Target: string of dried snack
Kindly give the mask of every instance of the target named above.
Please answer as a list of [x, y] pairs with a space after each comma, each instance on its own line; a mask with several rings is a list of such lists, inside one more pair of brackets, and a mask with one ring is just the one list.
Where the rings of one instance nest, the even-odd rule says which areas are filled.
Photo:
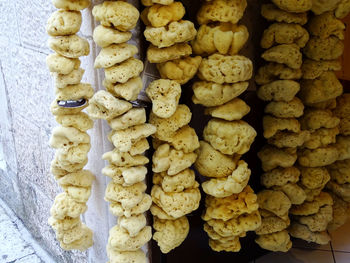
[[259, 69], [255, 79], [257, 84], [261, 85], [258, 89], [257, 94], [260, 99], [267, 102], [264, 110], [266, 114], [263, 119], [264, 136], [267, 140], [267, 145], [262, 148], [258, 155], [262, 163], [263, 174], [261, 178], [261, 184], [267, 189], [258, 193], [258, 199], [260, 211], [262, 218], [262, 226], [255, 232], [258, 236], [256, 241], [263, 249], [286, 252], [293, 246], [287, 230], [290, 224], [288, 213], [290, 209], [301, 205], [309, 196], [303, 185], [304, 174], [311, 172], [294, 166], [297, 159], [297, 148], [303, 146], [310, 138], [310, 132], [302, 129], [298, 118], [304, 114], [304, 106], [301, 100], [296, 96], [300, 89], [299, 79], [302, 75], [302, 56], [301, 49], [305, 47], [309, 39], [309, 32], [303, 27], [307, 22], [307, 11], [311, 9], [312, 0], [298, 1], [284, 1], [272, 0], [273, 4], [262, 4], [261, 13], [264, 18], [272, 22], [263, 34], [260, 44], [265, 50], [262, 55], [263, 59], [268, 62]]
[[301, 167], [301, 179], [300, 184], [307, 194], [306, 202], [301, 205], [293, 207], [290, 212], [293, 216], [293, 222], [290, 228], [291, 235], [312, 242], [323, 244], [329, 243], [330, 238], [326, 231], [335, 227], [340, 223], [338, 217], [342, 222], [345, 217], [340, 215], [344, 208], [344, 203], [331, 193], [323, 191], [325, 184], [331, 185], [329, 173], [325, 167], [333, 164], [339, 157], [341, 147], [336, 138], [339, 133], [339, 119], [331, 112], [336, 106], [336, 97], [342, 94], [343, 89], [334, 72], [342, 68], [338, 59], [343, 54], [344, 25], [337, 17], [333, 10], [338, 9], [338, 16], [340, 10], [338, 5], [341, 1], [336, 2], [313, 1], [312, 12], [307, 27], [311, 38], [303, 50], [305, 58], [302, 68], [303, 75], [301, 83], [300, 98], [306, 106], [305, 114], [300, 120], [302, 130], [309, 130], [310, 136], [298, 152], [298, 162]]
[[193, 88], [194, 95], [192, 99], [195, 104], [200, 104], [207, 107], [204, 113], [213, 117], [206, 126], [203, 134], [204, 140], [200, 142], [200, 147], [197, 151], [198, 157], [195, 166], [198, 172], [209, 179], [201, 185], [207, 195], [205, 204], [206, 209], [202, 217], [205, 222], [204, 229], [209, 237], [209, 246], [215, 251], [238, 252], [241, 248], [239, 238], [245, 236], [247, 231], [254, 231], [261, 225], [261, 219], [258, 209], [257, 197], [248, 183], [251, 173], [246, 162], [239, 158], [248, 151], [256, 136], [256, 131], [247, 123], [240, 119], [250, 112], [250, 107], [242, 100], [238, 98], [248, 87], [248, 81], [252, 76], [253, 65], [249, 59], [238, 54], [248, 39], [249, 35], [247, 28], [243, 25], [237, 24], [244, 14], [247, 4], [246, 0], [214, 0], [203, 4], [197, 15], [197, 19], [200, 26], [197, 36], [192, 42], [194, 54], [203, 56], [198, 75], [201, 80], [194, 83]]
[[126, 42], [130, 40], [132, 36], [131, 30], [135, 27], [139, 18], [139, 11], [132, 4], [122, 1], [105, 1], [101, 4], [94, 6], [92, 13], [95, 19], [101, 23], [95, 29], [93, 35], [94, 41], [102, 48], [95, 61], [95, 68], [103, 68], [105, 77], [103, 84], [106, 89], [95, 93], [87, 110], [91, 118], [107, 120], [112, 130], [107, 138], [115, 146], [114, 150], [106, 153], [101, 157], [110, 163], [101, 172], [112, 179], [105, 190], [105, 200], [110, 202], [110, 212], [118, 218], [118, 223], [110, 230], [107, 248], [107, 253], [110, 263], [117, 263], [134, 262], [141, 263], [147, 261], [145, 253], [141, 248], [151, 239], [152, 233], [151, 227], [147, 225], [145, 212], [151, 207], [151, 197], [145, 193], [147, 186], [145, 182], [147, 171], [146, 164], [150, 161], [144, 154], [149, 148], [147, 137], [156, 132], [155, 126], [146, 122], [146, 110], [137, 99], [143, 85], [139, 75], [143, 70], [143, 62], [133, 57], [139, 52], [137, 47]]
[[200, 201], [199, 185], [195, 179], [195, 172], [190, 168], [198, 156], [193, 152], [200, 146], [195, 130], [188, 125], [192, 115], [189, 108], [185, 105], [178, 104], [181, 94], [181, 85], [187, 83], [196, 73], [201, 62], [201, 57], [191, 57], [192, 49], [187, 42], [193, 39], [197, 33], [192, 22], [182, 19], [185, 14], [185, 9], [181, 2], [175, 2], [171, 0], [141, 0], [146, 7], [141, 14], [141, 18], [146, 26], [144, 33], [147, 41], [152, 42], [147, 51], [148, 62], [155, 63], [162, 78], [152, 82], [145, 91], [152, 102], [152, 111], [150, 115], [150, 122], [158, 128], [153, 137], [153, 145], [155, 149], [152, 168], [153, 174], [153, 185], [151, 193], [153, 202], [151, 209], [153, 216], [153, 226], [155, 230], [153, 238], [158, 244], [162, 253], [167, 253], [180, 245], [187, 237], [189, 230], [189, 223], [186, 215], [197, 209]]
[[48, 221], [55, 231], [61, 247], [65, 250], [87, 250], [93, 243], [93, 232], [81, 221], [80, 217], [87, 209], [86, 203], [90, 196], [92, 183], [95, 177], [90, 171], [82, 169], [88, 162], [87, 155], [90, 149], [90, 136], [85, 132], [93, 127], [93, 122], [83, 110], [87, 105], [94, 92], [90, 84], [81, 82], [85, 70], [80, 67], [79, 56], [87, 56], [90, 51], [87, 40], [76, 35], [80, 29], [82, 22], [81, 11], [90, 5], [90, 1], [53, 0], [54, 6], [59, 9], [50, 16], [47, 23], [46, 30], [51, 37], [48, 43], [50, 47], [55, 53], [50, 54], [46, 59], [47, 65], [55, 81], [55, 99], [51, 105], [51, 111], [57, 122], [61, 125], [53, 129], [49, 145], [56, 150], [55, 157], [51, 164], [51, 172], [64, 191], [55, 197], [54, 203], [50, 211], [51, 215]]

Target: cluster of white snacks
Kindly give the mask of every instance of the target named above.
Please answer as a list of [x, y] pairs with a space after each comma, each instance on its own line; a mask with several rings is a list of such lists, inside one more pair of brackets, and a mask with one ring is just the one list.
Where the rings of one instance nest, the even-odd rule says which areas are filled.
[[132, 262], [143, 263], [148, 261], [142, 248], [152, 237], [151, 227], [147, 225], [145, 212], [150, 208], [152, 201], [151, 196], [145, 193], [147, 186], [145, 182], [147, 171], [146, 165], [149, 161], [144, 154], [149, 148], [147, 137], [156, 132], [155, 126], [146, 122], [146, 110], [142, 107], [133, 107], [132, 101], [136, 101], [143, 85], [139, 74], [143, 71], [143, 62], [133, 57], [139, 52], [137, 47], [127, 43], [132, 37], [131, 31], [136, 25], [139, 18], [139, 12], [132, 4], [122, 1], [106, 1], [93, 7], [92, 13], [95, 19], [101, 23], [94, 29], [93, 38], [96, 44], [100, 46], [101, 50], [95, 61], [95, 68], [103, 68], [105, 76], [103, 83], [106, 89], [95, 93], [87, 109], [89, 116], [93, 119], [102, 119], [107, 121], [112, 130], [107, 138], [115, 146], [114, 150], [106, 153], [101, 157], [110, 163], [101, 172], [112, 179], [105, 190], [105, 200], [110, 202], [110, 212], [118, 218], [118, 223], [110, 230], [107, 247], [107, 253], [110, 263], [119, 263]]
[[199, 69], [198, 76], [200, 80], [193, 84], [194, 95], [192, 99], [195, 104], [200, 104], [207, 107], [204, 113], [213, 117], [205, 127], [203, 135], [204, 140], [200, 142], [200, 147], [197, 151], [198, 157], [195, 163], [195, 167], [200, 174], [209, 178], [202, 185], [203, 190], [207, 194], [205, 211], [202, 217], [205, 222], [204, 229], [209, 237], [209, 246], [215, 251], [239, 252], [241, 248], [239, 238], [245, 236], [247, 231], [253, 231], [261, 225], [261, 219], [258, 209], [257, 197], [252, 189], [248, 184], [251, 172], [246, 162], [240, 159], [242, 155], [248, 152], [257, 134], [253, 127], [241, 119], [250, 112], [250, 107], [242, 100], [238, 98], [248, 87], [248, 81], [252, 76], [253, 66], [251, 60], [238, 54], [249, 38], [249, 33], [246, 27], [238, 24], [244, 13], [247, 6], [246, 0], [233, 1], [227, 0], [213, 0], [204, 3], [197, 14], [197, 19], [200, 26], [196, 38], [192, 41], [192, 45], [194, 53], [203, 57]]
[[91, 193], [91, 186], [95, 178], [91, 172], [82, 168], [88, 163], [87, 155], [90, 149], [90, 136], [85, 132], [93, 127], [93, 122], [86, 113], [81, 112], [87, 106], [94, 91], [90, 84], [80, 82], [85, 71], [80, 66], [79, 56], [87, 56], [90, 51], [89, 44], [87, 40], [76, 35], [80, 29], [82, 22], [82, 16], [80, 11], [90, 5], [90, 1], [53, 0], [54, 6], [59, 9], [50, 16], [47, 23], [46, 30], [51, 37], [48, 43], [51, 49], [55, 52], [47, 56], [46, 62], [55, 82], [55, 90], [56, 96], [51, 105], [51, 112], [61, 126], [54, 128], [50, 140], [50, 146], [56, 149], [55, 157], [51, 164], [51, 172], [62, 188], [64, 192], [56, 196], [50, 212], [51, 216], [48, 221], [54, 230], [62, 248], [66, 250], [78, 249], [83, 251], [93, 245], [93, 232], [81, 221], [80, 217], [87, 209], [86, 203]]
[[152, 111], [150, 115], [150, 123], [156, 126], [157, 130], [153, 137], [153, 144], [155, 151], [152, 161], [153, 183], [151, 194], [153, 202], [151, 209], [153, 217], [153, 226], [155, 231], [153, 238], [158, 244], [163, 253], [167, 253], [180, 245], [187, 237], [189, 230], [189, 223], [186, 215], [197, 209], [201, 198], [199, 184], [195, 179], [195, 172], [190, 168], [198, 156], [194, 151], [199, 148], [199, 141], [194, 129], [189, 126], [192, 114], [187, 106], [179, 104], [181, 93], [181, 85], [186, 83], [194, 77], [202, 60], [200, 56], [191, 57], [192, 49], [188, 42], [194, 39], [197, 32], [192, 22], [182, 19], [185, 14], [185, 9], [182, 3], [171, 0], [141, 0], [146, 7], [141, 14], [141, 18], [146, 26], [144, 33], [147, 41], [152, 42], [147, 51], [148, 62], [155, 63], [160, 74], [161, 78], [151, 83], [145, 91], [152, 102]]
[[[330, 238], [326, 230], [332, 228], [333, 220], [333, 205], [336, 201], [331, 193], [322, 192], [331, 177], [325, 166], [332, 165], [339, 157], [339, 149], [345, 144], [337, 142], [339, 120], [332, 112], [336, 104], [336, 97], [342, 94], [343, 88], [333, 71], [340, 70], [341, 66], [337, 59], [343, 53], [344, 24], [336, 17], [342, 7], [338, 2], [331, 7], [324, 1], [291, 1], [273, 0], [273, 4], [264, 4], [260, 13], [268, 20], [274, 22], [264, 32], [260, 45], [266, 50], [261, 56], [270, 63], [260, 68], [256, 77], [256, 82], [261, 85], [258, 91], [259, 98], [265, 101], [270, 101], [265, 108], [266, 115], [263, 120], [264, 136], [268, 143], [258, 154], [265, 172], [261, 177], [261, 182], [267, 189], [258, 194], [259, 207], [275, 214], [273, 221], [268, 214], [265, 219], [261, 212], [266, 224], [264, 233], [257, 231], [260, 236], [256, 241], [263, 248], [274, 251], [288, 251], [291, 246], [288, 235], [320, 244], [327, 244]], [[334, 208], [344, 212], [343, 202]], [[280, 211], [274, 211], [277, 207], [284, 208], [284, 214]], [[318, 15], [307, 14], [309, 10]], [[305, 55], [304, 60], [300, 48]]]

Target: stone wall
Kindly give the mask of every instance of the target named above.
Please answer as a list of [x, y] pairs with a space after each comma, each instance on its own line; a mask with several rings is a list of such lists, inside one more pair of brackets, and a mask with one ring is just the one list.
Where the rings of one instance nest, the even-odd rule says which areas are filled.
[[[49, 106], [54, 97], [54, 89], [50, 75], [46, 67], [45, 58], [50, 52], [47, 46], [47, 37], [45, 27], [47, 19], [55, 9], [49, 0], [0, 0], [0, 107], [0, 196], [21, 219], [32, 234], [48, 251], [58, 262], [106, 262], [104, 247], [107, 241], [108, 230], [113, 221], [108, 215], [107, 207], [103, 199], [105, 179], [98, 174], [100, 170], [104, 165], [96, 156], [101, 156], [104, 150], [102, 146], [105, 139], [101, 135], [104, 128], [100, 122], [96, 122], [95, 128], [91, 131], [95, 138], [92, 142], [92, 152], [89, 157], [96, 160], [92, 169], [99, 179], [94, 184], [95, 189], [92, 197], [88, 204], [89, 210], [85, 217], [88, 225], [92, 225], [95, 233], [95, 246], [88, 253], [66, 252], [60, 249], [53, 232], [47, 224], [47, 220], [54, 197], [61, 191], [49, 171], [50, 163], [53, 157], [54, 151], [48, 147], [48, 143], [51, 131], [56, 124], [49, 110]], [[97, 90], [99, 79], [93, 68], [93, 58], [96, 54], [96, 49], [92, 42], [92, 30], [94, 24], [90, 9], [83, 12], [83, 24], [80, 34], [90, 41], [92, 51], [89, 57], [82, 58], [82, 66], [86, 71], [83, 81], [93, 84]]]

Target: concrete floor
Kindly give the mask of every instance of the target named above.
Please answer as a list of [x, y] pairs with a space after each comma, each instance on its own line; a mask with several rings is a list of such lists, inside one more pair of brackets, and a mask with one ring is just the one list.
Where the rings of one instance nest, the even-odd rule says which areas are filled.
[[32, 237], [23, 224], [7, 206], [0, 198], [0, 263], [48, 263], [55, 262], [47, 253], [47, 252], [40, 247]]

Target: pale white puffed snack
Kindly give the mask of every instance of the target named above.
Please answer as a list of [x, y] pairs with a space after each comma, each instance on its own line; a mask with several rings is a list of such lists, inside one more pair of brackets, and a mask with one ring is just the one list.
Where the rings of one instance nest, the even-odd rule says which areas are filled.
[[224, 55], [227, 54], [232, 55], [236, 55], [243, 47], [247, 41], [249, 37], [249, 33], [247, 28], [243, 25], [239, 25], [228, 23], [221, 23], [217, 25], [201, 25], [198, 31], [196, 38], [192, 42], [193, 50], [195, 54], [200, 55], [210, 55], [217, 52]]
[[308, 25], [308, 29], [311, 34], [319, 37], [324, 39], [327, 38], [332, 35], [337, 37], [342, 40], [344, 39], [344, 34], [345, 26], [343, 22], [335, 17], [333, 13], [334, 12], [328, 12], [321, 14], [322, 15], [312, 17]]
[[149, 162], [148, 158], [142, 155], [137, 155], [133, 156], [129, 153], [125, 152], [121, 152], [116, 149], [112, 150], [114, 151], [107, 152], [103, 154], [102, 159], [109, 161], [112, 164], [119, 167], [129, 167], [143, 165], [147, 164]]
[[56, 72], [52, 72], [51, 75], [53, 76], [55, 83], [55, 88], [59, 89], [62, 88], [63, 88], [69, 85], [78, 84], [80, 83], [85, 72], [85, 70], [81, 68], [77, 68], [79, 69], [74, 69], [74, 70], [67, 74], [61, 74]]
[[251, 171], [248, 167], [247, 163], [242, 160], [237, 163], [237, 167], [232, 173], [232, 174], [225, 178], [221, 178], [211, 179], [203, 183], [202, 182], [202, 187], [205, 193], [212, 196], [220, 198], [227, 197], [233, 194], [237, 194], [241, 192], [245, 188], [248, 183], [251, 173]]
[[304, 142], [304, 147], [308, 148], [309, 149], [315, 149], [320, 147], [324, 147], [336, 142], [336, 138], [339, 133], [339, 131], [338, 127], [337, 127], [330, 129], [322, 128], [315, 131], [311, 132], [309, 139]]
[[253, 189], [248, 185], [243, 190], [243, 191], [238, 194], [234, 194], [224, 198], [216, 198], [207, 194], [205, 202], [206, 208], [205, 212], [202, 216], [202, 219], [206, 221], [213, 219], [220, 219], [226, 221], [230, 219], [235, 218], [243, 214], [250, 214], [253, 212], [258, 210], [257, 196], [254, 193]]
[[147, 96], [151, 99], [152, 103], [152, 112], [156, 115], [161, 118], [168, 118], [172, 116], [175, 112], [178, 105], [181, 94], [181, 88], [180, 84], [175, 81], [166, 79], [159, 79], [154, 81], [147, 87], [146, 92]]
[[72, 229], [77, 226], [81, 224], [81, 222], [80, 217], [73, 218], [67, 217], [63, 219], [57, 219], [51, 216], [48, 220], [48, 223], [55, 231], [60, 232], [66, 231]]
[[292, 246], [292, 243], [289, 236], [288, 231], [284, 230], [282, 230], [282, 231], [274, 233], [261, 235], [256, 238], [255, 241], [261, 248], [268, 250], [278, 252], [276, 251], [282, 252], [286, 252], [290, 250]]
[[334, 72], [328, 71], [321, 74], [318, 78], [311, 80], [301, 80], [301, 89], [299, 95], [300, 99], [307, 105], [317, 103], [323, 102], [328, 100], [333, 99], [341, 95], [343, 91], [343, 87]]
[[137, 155], [142, 154], [150, 148], [150, 146], [148, 142], [147, 138], [143, 138], [133, 144], [129, 151], [130, 155], [134, 156]]
[[177, 219], [169, 215], [161, 208], [155, 204], [152, 204], [151, 208], [150, 206], [150, 211], [153, 216], [163, 220], [175, 220]]
[[203, 4], [197, 14], [197, 20], [199, 24], [206, 24], [217, 21], [222, 22], [229, 22], [235, 24], [241, 19], [247, 6], [246, 0], [239, 0], [235, 1], [227, 0], [215, 0], [208, 2], [208, 1]]
[[147, 26], [144, 32], [144, 35], [147, 41], [151, 42], [155, 46], [159, 48], [169, 47], [175, 44], [189, 41], [193, 40], [197, 32], [192, 22], [187, 20], [182, 20], [178, 21], [172, 22], [165, 27], [151, 27]]
[[87, 164], [88, 160], [87, 157], [82, 163], [76, 164], [64, 164], [60, 163], [57, 157], [57, 155], [52, 161], [50, 167], [50, 171], [56, 178], [61, 177], [71, 172], [76, 172], [82, 169]]
[[125, 251], [121, 252], [114, 249], [107, 245], [107, 254], [109, 258], [109, 263], [144, 263], [148, 262], [144, 251], [141, 249], [134, 251]]
[[181, 192], [188, 188], [195, 188], [199, 186], [197, 182], [195, 180], [195, 174], [193, 170], [189, 169], [186, 169], [175, 175], [171, 176], [170, 176], [165, 172], [157, 173], [153, 174], [153, 184], [155, 184], [161, 186], [164, 191], [167, 192]]
[[279, 148], [290, 148], [301, 147], [310, 137], [310, 132], [306, 130], [302, 130], [302, 131], [297, 133], [285, 131], [281, 131], [277, 132], [274, 136], [268, 139], [268, 144], [273, 145]]
[[265, 115], [263, 118], [263, 122], [264, 136], [267, 139], [273, 137], [277, 132], [282, 131], [288, 131], [298, 133], [301, 131], [300, 126], [300, 124], [298, 120], [294, 118], [290, 118], [284, 119], [273, 117], [269, 115]]
[[113, 28], [104, 26], [103, 25], [99, 25], [94, 29], [93, 36], [94, 41], [98, 46], [103, 47], [101, 48], [107, 47], [112, 44], [117, 44], [124, 43], [130, 40], [132, 36], [132, 32], [123, 32]]
[[325, 166], [329, 165], [333, 163], [338, 159], [339, 155], [338, 149], [331, 145], [330, 146], [314, 149], [315, 150], [306, 149], [298, 151], [298, 163], [303, 166], [308, 167], [318, 167]]
[[120, 63], [132, 57], [138, 52], [138, 48], [134, 45], [132, 45], [127, 43], [124, 43], [120, 44], [112, 44], [109, 46], [101, 49], [100, 53], [98, 55], [95, 60], [94, 65], [95, 68], [107, 68], [119, 63]]
[[219, 54], [213, 54], [207, 58], [203, 59], [199, 69], [198, 75], [201, 80], [211, 81], [217, 83], [221, 84], [226, 83], [234, 83], [248, 80], [252, 77], [252, 73], [253, 67], [252, 62], [249, 58], [239, 55], [227, 56]]
[[289, 199], [282, 191], [268, 190], [263, 190], [257, 194], [259, 206], [259, 208], [264, 209], [280, 217], [287, 213], [291, 206], [291, 203]]
[[144, 23], [146, 26], [161, 27], [165, 26], [171, 22], [178, 21], [182, 19], [185, 14], [185, 9], [182, 3], [180, 2], [173, 2], [172, 4], [166, 5], [156, 4], [144, 9], [141, 14], [141, 18]]
[[326, 128], [331, 129], [337, 127], [340, 121], [336, 116], [334, 116], [331, 110], [313, 109], [307, 109], [304, 113], [304, 114], [300, 119], [301, 127], [303, 130], [307, 129], [312, 130], [316, 130], [322, 128]]
[[231, 84], [218, 84], [213, 82], [201, 81], [196, 81], [192, 87], [194, 94], [191, 100], [196, 104], [201, 104], [206, 107], [219, 106], [226, 103], [242, 94], [249, 86], [249, 82], [242, 82]]
[[203, 59], [199, 56], [193, 57], [188, 56], [188, 57], [178, 59], [157, 64], [157, 68], [161, 77], [161, 78], [174, 80], [180, 84], [182, 85], [186, 83], [191, 79], [192, 79], [197, 72], [199, 66], [202, 60]]
[[155, 216], [154, 219], [153, 227], [155, 230], [155, 234], [154, 232], [153, 238], [157, 243], [162, 253], [167, 254], [172, 250], [180, 245], [186, 238], [188, 234], [189, 230], [189, 223], [186, 217], [184, 216], [175, 220], [165, 220], [159, 219]]
[[132, 237], [136, 236], [146, 225], [146, 216], [143, 214], [138, 214], [140, 215], [136, 215], [129, 217], [127, 217], [123, 216], [118, 218], [118, 225], [128, 231], [129, 235]]
[[130, 79], [127, 82], [123, 83], [112, 83], [108, 81], [105, 79], [103, 82], [103, 84], [106, 88], [108, 92], [109, 92], [116, 97], [126, 99], [124, 100], [132, 101], [137, 100], [138, 96], [140, 93], [143, 87], [143, 85], [141, 77], [137, 76]]
[[86, 83], [78, 83], [80, 84], [71, 85], [67, 85], [66, 87], [58, 89], [55, 90], [56, 94], [56, 100], [60, 101], [61, 100], [77, 100], [82, 99], [89, 100], [94, 94], [94, 90], [91, 85], [92, 84]]
[[168, 118], [161, 118], [152, 112], [150, 114], [149, 123], [153, 124], [157, 129], [156, 133], [152, 136], [160, 140], [166, 141], [170, 138], [175, 135], [175, 132], [190, 122], [192, 115], [191, 111], [190, 110], [186, 105], [182, 104], [180, 104], [176, 109], [175, 113], [170, 117]]
[[192, 48], [189, 44], [185, 43], [178, 43], [180, 44], [176, 44], [169, 47], [161, 48], [155, 47], [155, 46], [151, 44], [147, 50], [147, 60], [151, 63], [161, 63], [176, 59], [179, 59], [183, 57], [186, 57], [192, 54]]
[[318, 61], [309, 59], [305, 59], [303, 62], [302, 69], [303, 75], [303, 79], [315, 79], [321, 76], [324, 72], [329, 71], [337, 71], [341, 70], [341, 65], [340, 61], [336, 60], [328, 60]]
[[118, 117], [108, 121], [109, 124], [113, 130], [122, 130], [130, 127], [133, 126], [142, 124], [146, 122], [146, 112], [144, 108], [133, 108], [129, 110], [129, 111]]
[[169, 144], [177, 150], [181, 150], [185, 153], [190, 153], [195, 151], [200, 146], [199, 144], [198, 137], [194, 129], [187, 125], [178, 130], [173, 136], [166, 140]]
[[121, 31], [128, 31], [134, 28], [139, 18], [139, 12], [136, 7], [129, 3], [122, 1], [105, 1], [101, 4], [95, 5], [92, 11], [93, 17], [98, 21], [104, 26], [113, 26], [117, 29]]
[[55, 154], [55, 156], [60, 163], [64, 165], [75, 164], [77, 164], [85, 162], [88, 153], [91, 147], [92, 146], [89, 143], [85, 144], [80, 144], [76, 146], [70, 147], [67, 149], [58, 149]]
[[130, 79], [138, 76], [142, 72], [144, 68], [143, 63], [141, 60], [134, 58], [129, 58], [129, 59], [121, 63], [111, 67], [105, 69], [105, 78], [107, 82], [114, 83], [118, 82], [121, 83], [125, 83]]
[[52, 135], [49, 142], [50, 146], [55, 149], [64, 149], [66, 150], [72, 147], [78, 146], [80, 144], [86, 144], [90, 143], [90, 137], [87, 133], [79, 131], [78, 129], [71, 127], [66, 127], [56, 126], [52, 131]]
[[60, 115], [55, 117], [55, 120], [64, 127], [73, 127], [80, 130], [81, 131], [86, 131], [92, 128], [93, 126], [93, 122], [86, 113], [82, 112], [81, 112], [77, 114], [67, 115]]
[[263, 59], [270, 62], [274, 62], [284, 64], [293, 69], [298, 69], [301, 67], [302, 63], [302, 54], [298, 45], [294, 44], [282, 44], [280, 45], [274, 46], [267, 50], [261, 55]]
[[279, 23], [274, 23], [267, 28], [264, 32], [260, 43], [262, 48], [267, 49], [271, 47], [276, 44], [291, 44], [295, 43], [302, 49], [306, 44], [309, 39], [309, 34], [306, 29], [297, 24]]
[[116, 202], [121, 203], [122, 207], [126, 209], [130, 209], [134, 207], [139, 203], [140, 203], [144, 196], [143, 195], [147, 187], [145, 183], [141, 182], [138, 183], [130, 186], [123, 186], [119, 184], [113, 183], [115, 182], [110, 182], [106, 188], [105, 197], [106, 200], [112, 202]]
[[241, 235], [248, 231], [253, 231], [258, 228], [261, 224], [261, 219], [260, 215], [258, 211], [255, 211], [250, 214], [244, 214], [226, 221], [219, 219], [211, 219], [207, 221], [208, 225], [211, 226], [216, 233], [224, 237], [228, 237], [237, 236]]
[[264, 108], [265, 113], [270, 114], [276, 117], [281, 118], [297, 118], [302, 116], [304, 111], [304, 106], [300, 99], [296, 97], [295, 98], [288, 102], [282, 102], [284, 101], [276, 102], [273, 101], [266, 105], [265, 110]]
[[297, 159], [297, 156], [296, 149], [290, 148], [280, 149], [276, 147], [268, 145], [266, 145], [258, 152], [258, 156], [262, 163], [262, 167], [265, 172], [266, 172], [278, 167], [282, 167], [285, 168], [293, 166]]
[[211, 119], [208, 123], [204, 130], [203, 135], [204, 139], [210, 143], [214, 148], [218, 150], [224, 154], [243, 154], [249, 151], [250, 147], [254, 140], [257, 134], [253, 127], [252, 127], [247, 123], [243, 121], [238, 121], [230, 122], [222, 120], [216, 119]]
[[145, 166], [123, 167], [119, 167], [112, 165], [107, 165], [109, 166], [105, 166], [102, 170], [102, 173], [106, 176], [112, 178], [114, 182], [118, 184], [122, 184], [124, 186], [129, 186], [139, 182], [142, 182], [144, 180], [147, 173], [147, 169]]
[[88, 170], [81, 170], [81, 171], [70, 173], [69, 173], [62, 177], [58, 179], [58, 181], [59, 185], [63, 186], [67, 186], [71, 185], [72, 186], [86, 187], [91, 187], [92, 183], [95, 179], [95, 176]]
[[278, 8], [277, 6], [271, 3], [272, 4], [263, 4], [261, 8], [261, 15], [266, 19], [270, 21], [284, 22], [289, 23], [296, 23], [302, 25], [306, 24], [307, 22], [307, 12], [295, 13], [288, 12]]
[[199, 155], [195, 163], [195, 166], [197, 170], [202, 176], [218, 178], [229, 176], [233, 172], [236, 167], [237, 163], [237, 157], [233, 157], [223, 154], [215, 149], [208, 143], [204, 141], [200, 141], [200, 148], [195, 152]]
[[78, 11], [82, 10], [86, 8], [90, 5], [90, 0], [73, 0], [75, 1], [69, 0], [52, 0], [53, 5], [58, 9], [71, 10]]
[[271, 171], [262, 174], [261, 179], [260, 177], [261, 184], [268, 188], [270, 188], [274, 186], [282, 186], [288, 183], [296, 183], [299, 181], [300, 171], [295, 167], [290, 167], [286, 168], [277, 168]]
[[150, 208], [152, 204], [152, 200], [151, 196], [147, 194], [143, 194], [142, 200], [134, 207], [130, 209], [123, 208], [120, 202], [111, 202], [109, 208], [111, 213], [116, 216], [118, 217], [122, 216], [129, 217], [133, 215], [137, 215], [145, 212], [150, 209]]
[[127, 152], [131, 149], [133, 144], [140, 140], [149, 136], [155, 133], [156, 129], [154, 125], [147, 123], [143, 124], [134, 126], [121, 130], [114, 130], [110, 133], [109, 138], [109, 139], [118, 150], [122, 152]]
[[300, 85], [298, 82], [291, 80], [277, 80], [267, 84], [266, 84], [262, 86], [258, 89], [257, 94], [259, 98], [265, 101], [283, 101], [288, 102], [294, 99], [294, 98], [299, 91], [300, 89]]
[[164, 192], [162, 188], [157, 185], [153, 185], [151, 193], [152, 199], [155, 204], [161, 208], [169, 215], [175, 218], [178, 218], [190, 213], [198, 208], [201, 196], [200, 192], [198, 188], [193, 188], [187, 189], [182, 192], [178, 193], [174, 192]]
[[319, 15], [320, 15], [326, 12], [335, 10], [339, 4], [340, 4], [341, 0], [314, 0], [311, 2], [313, 2], [311, 10], [314, 14]]
[[80, 66], [80, 61], [79, 59], [69, 58], [62, 56], [61, 55], [56, 53], [52, 53], [46, 57], [46, 63], [48, 67], [50, 72], [61, 74], [65, 75], [70, 73], [74, 70], [79, 68]]
[[152, 166], [152, 171], [158, 173], [167, 171], [168, 175], [174, 175], [188, 168], [195, 162], [197, 155], [194, 153], [185, 153], [171, 148], [169, 144], [163, 144], [157, 148], [152, 158], [153, 163]]
[[57, 219], [64, 219], [65, 217], [69, 217], [74, 218], [78, 217], [87, 210], [87, 207], [85, 203], [79, 203], [75, 201], [66, 193], [60, 193], [60, 194], [56, 196], [53, 206], [51, 208], [50, 212], [51, 216]]
[[311, 59], [319, 61], [322, 60], [331, 60], [338, 59], [343, 53], [344, 49], [344, 45], [343, 41], [334, 36], [331, 36], [325, 39], [322, 39], [318, 37], [311, 37], [309, 41], [303, 50], [304, 55]]
[[64, 36], [54, 37], [49, 39], [48, 42], [49, 47], [56, 52], [61, 55], [70, 58], [78, 58], [82, 56], [87, 56], [90, 52], [90, 48], [89, 43], [87, 40], [76, 35], [71, 35], [69, 36]]
[[91, 194], [91, 187], [87, 187], [69, 186], [62, 186], [63, 190], [74, 200], [80, 203], [86, 203], [88, 200]]
[[288, 183], [282, 186], [276, 186], [272, 188], [275, 190], [279, 190], [285, 193], [290, 200], [293, 206], [294, 205], [298, 205], [303, 203], [306, 199], [306, 194], [304, 190], [296, 184], [294, 183]]
[[269, 63], [259, 68], [255, 78], [256, 83], [260, 85], [265, 85], [277, 80], [296, 80], [301, 78], [302, 77], [302, 73], [301, 69], [293, 69], [283, 64], [277, 63]]
[[350, 136], [337, 136], [336, 142], [334, 145], [336, 148], [338, 152], [338, 156], [337, 160], [343, 160], [350, 159]]
[[129, 234], [126, 230], [118, 225], [115, 225], [109, 232], [108, 244], [111, 248], [121, 252], [126, 251], [136, 251], [142, 247], [145, 244], [152, 238], [152, 228], [149, 226], [145, 226], [136, 236], [132, 237]]
[[306, 241], [311, 242], [318, 244], [324, 245], [328, 244], [330, 240], [330, 236], [329, 235], [326, 231], [318, 232], [312, 232], [307, 226], [300, 224], [296, 222], [293, 222], [289, 228], [288, 230], [289, 230], [290, 235], [296, 238], [299, 238]]
[[80, 30], [80, 28], [82, 21], [82, 17], [80, 12], [76, 11], [59, 10], [53, 13], [52, 13], [47, 22], [46, 29], [47, 33], [51, 36], [57, 36], [72, 35], [76, 33]]
[[67, 231], [56, 232], [56, 238], [61, 242], [67, 244], [69, 244], [81, 239], [84, 235], [85, 233], [84, 228], [87, 228], [86, 225], [82, 224], [80, 224], [74, 227], [74, 228]]
[[89, 116], [93, 119], [101, 119], [110, 120], [119, 116], [131, 109], [132, 105], [128, 102], [116, 98], [108, 92], [103, 90], [100, 90], [94, 94], [93, 98], [89, 101], [89, 105], [87, 109]]
[[210, 115], [213, 117], [223, 119], [228, 121], [239, 120], [241, 119], [250, 112], [250, 107], [242, 100], [238, 98], [236, 98], [220, 106], [213, 107], [207, 108], [205, 110], [205, 114]]

